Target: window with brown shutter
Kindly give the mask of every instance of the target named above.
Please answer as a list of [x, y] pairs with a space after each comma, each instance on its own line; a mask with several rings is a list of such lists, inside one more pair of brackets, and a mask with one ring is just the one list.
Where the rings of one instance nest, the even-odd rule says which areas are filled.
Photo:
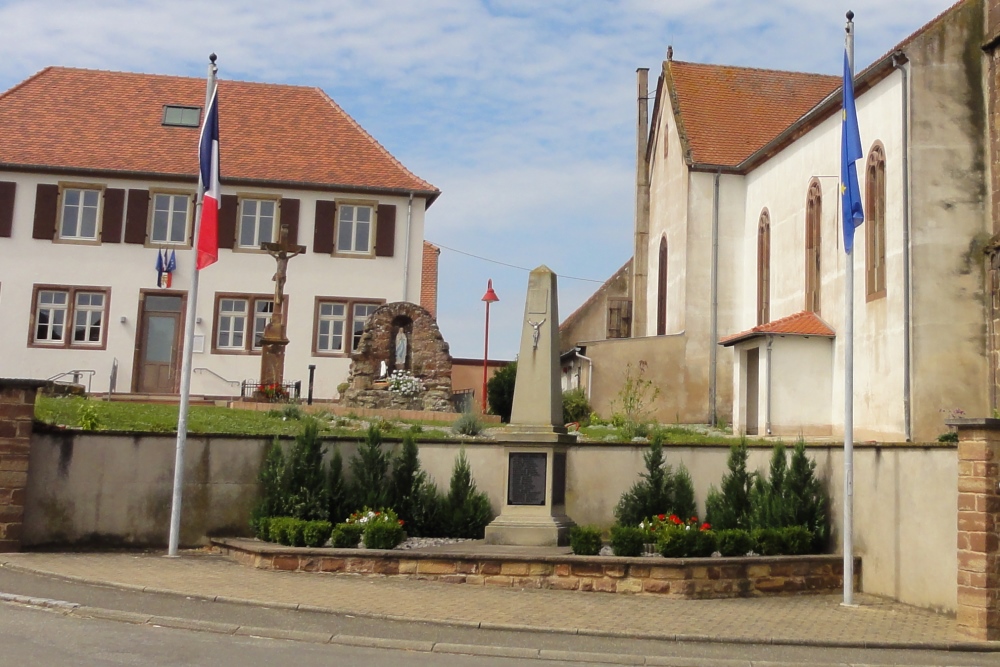
[[805, 310], [816, 313], [820, 313], [821, 269], [820, 265], [821, 257], [821, 245], [820, 241], [822, 210], [822, 191], [818, 179], [813, 179], [809, 186], [806, 207], [805, 244]]
[[0, 237], [11, 237], [12, 233], [14, 203], [16, 188], [16, 183], [12, 182], [0, 182]]
[[38, 184], [36, 190], [36, 195], [33, 230], [33, 239], [54, 240], [56, 233], [56, 226], [58, 207], [59, 186], [55, 184]]
[[101, 229], [101, 241], [105, 243], [117, 243], [121, 242], [125, 197], [125, 189], [105, 189], [104, 194], [104, 204]]
[[124, 242], [132, 244], [145, 244], [146, 240], [150, 193], [144, 189], [129, 189], [126, 207]]
[[866, 219], [865, 229], [866, 301], [872, 301], [886, 296], [886, 273], [885, 269], [886, 243], [885, 219], [886, 215], [885, 158], [884, 148], [881, 143], [876, 142], [869, 154], [866, 166], [865, 205]]
[[333, 250], [334, 230], [334, 224], [336, 213], [336, 203], [333, 201], [320, 200], [316, 201], [314, 228], [313, 251], [317, 253], [332, 254]]
[[768, 211], [765, 207], [761, 213], [759, 220], [758, 232], [757, 261], [757, 326], [770, 321], [769, 313], [770, 291], [770, 228]]
[[631, 330], [631, 309], [632, 303], [630, 299], [626, 298], [608, 298], [608, 318], [607, 339], [620, 338], [629, 338]]
[[222, 195], [222, 199], [218, 219], [218, 242], [219, 248], [233, 249], [236, 242], [236, 232], [239, 203], [239, 198], [235, 195]]
[[376, 257], [392, 257], [394, 254], [394, 249], [396, 222], [396, 205], [379, 204], [377, 211], [375, 253]]
[[298, 244], [298, 236], [300, 201], [299, 199], [282, 198], [279, 203], [280, 219], [280, 225], [288, 227], [288, 241], [292, 244]]

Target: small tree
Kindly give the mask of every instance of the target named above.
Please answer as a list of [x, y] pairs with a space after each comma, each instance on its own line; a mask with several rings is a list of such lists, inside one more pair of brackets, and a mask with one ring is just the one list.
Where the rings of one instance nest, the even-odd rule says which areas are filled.
[[644, 458], [646, 471], [640, 474], [640, 480], [634, 483], [630, 490], [624, 493], [614, 511], [615, 516], [620, 524], [632, 526], [637, 525], [646, 518], [663, 513], [671, 513], [673, 504], [674, 480], [671, 468], [665, 464], [662, 448], [662, 442], [659, 434], [654, 434]]
[[715, 529], [749, 529], [751, 508], [750, 495], [756, 474], [747, 472], [748, 447], [744, 436], [738, 444], [731, 447], [727, 463], [729, 472], [723, 476], [721, 493], [713, 487], [709, 492], [706, 502], [706, 519]]
[[314, 520], [326, 520], [328, 516], [326, 489], [327, 482], [323, 462], [323, 448], [319, 436], [319, 427], [316, 419], [309, 419], [304, 422], [302, 431], [296, 437], [285, 467], [283, 485], [287, 494], [283, 509], [284, 515], [309, 521]]
[[352, 457], [350, 464], [352, 481], [350, 488], [349, 499], [351, 504], [350, 511], [355, 511], [364, 507], [377, 508], [386, 506], [389, 501], [389, 493], [388, 476], [390, 465], [389, 455], [383, 451], [381, 430], [374, 425], [369, 425], [364, 442], [360, 444], [356, 455]]
[[517, 370], [517, 362], [515, 361], [501, 368], [487, 381], [487, 396], [491, 412], [500, 416], [502, 421], [506, 423], [510, 421], [513, 403], [514, 392]]
[[774, 446], [767, 479], [757, 474], [751, 494], [751, 528], [781, 528], [794, 524], [794, 518], [786, 487], [787, 458], [784, 445], [779, 442]]
[[829, 533], [827, 511], [828, 502], [824, 488], [815, 474], [816, 463], [806, 456], [804, 441], [800, 438], [793, 451], [789, 468], [785, 479], [788, 501], [791, 511], [793, 525], [806, 526], [813, 534], [813, 548], [818, 551], [824, 551]]
[[266, 538], [266, 535], [261, 535], [261, 520], [283, 515], [284, 490], [282, 484], [283, 471], [285, 464], [285, 458], [279, 441], [276, 437], [267, 451], [258, 476], [261, 494], [259, 501], [251, 513], [251, 527], [255, 534]]
[[697, 509], [693, 481], [688, 470], [682, 463], [674, 476], [673, 487], [673, 498], [672, 507], [673, 513], [685, 520], [697, 514]]
[[406, 433], [399, 451], [393, 460], [392, 482], [389, 503], [403, 521], [409, 534], [415, 536], [436, 536], [444, 531], [440, 524], [441, 501], [439, 492], [425, 471], [421, 470], [415, 436], [411, 433]]
[[581, 387], [563, 392], [563, 419], [564, 423], [578, 423], [583, 426], [587, 425], [592, 410], [585, 392]]
[[335, 447], [333, 455], [328, 468], [327, 481], [328, 520], [335, 524], [344, 521], [352, 510], [348, 500], [348, 489], [343, 473], [343, 459], [339, 447]]
[[449, 537], [482, 539], [486, 525], [491, 521], [493, 514], [487, 494], [478, 490], [472, 476], [470, 467], [463, 448], [456, 459], [452, 474], [449, 493], [446, 502], [446, 511], [448, 515]]

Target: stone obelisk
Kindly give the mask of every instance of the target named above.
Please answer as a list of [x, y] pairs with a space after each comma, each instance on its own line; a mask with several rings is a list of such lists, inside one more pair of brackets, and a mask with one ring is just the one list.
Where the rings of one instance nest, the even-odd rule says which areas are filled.
[[485, 539], [490, 544], [533, 546], [559, 546], [567, 543], [569, 530], [574, 524], [565, 513], [567, 477], [567, 444], [577, 441], [567, 433], [562, 421], [562, 399], [559, 360], [557, 276], [544, 265], [530, 272], [524, 315], [511, 421], [504, 436], [506, 467], [504, 480], [506, 492], [500, 515], [486, 528]]

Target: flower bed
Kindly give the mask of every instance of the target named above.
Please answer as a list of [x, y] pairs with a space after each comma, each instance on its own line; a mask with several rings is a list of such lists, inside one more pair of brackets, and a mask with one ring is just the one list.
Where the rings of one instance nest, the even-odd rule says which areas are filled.
[[[838, 555], [762, 557], [668, 559], [559, 555], [535, 556], [476, 554], [476, 545], [454, 554], [407, 551], [380, 551], [364, 549], [325, 549], [291, 548], [245, 539], [216, 539], [210, 541], [216, 551], [245, 565], [271, 570], [392, 576], [476, 585], [494, 585], [503, 587], [656, 594], [685, 599], [708, 599], [808, 593], [832, 593], [842, 589], [843, 557]], [[855, 591], [860, 589], [861, 558], [855, 558]]]

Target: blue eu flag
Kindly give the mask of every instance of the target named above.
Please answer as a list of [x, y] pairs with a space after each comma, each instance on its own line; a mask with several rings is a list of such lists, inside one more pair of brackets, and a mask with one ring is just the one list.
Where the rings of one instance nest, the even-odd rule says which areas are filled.
[[844, 62], [842, 129], [841, 183], [844, 242], [845, 253], [852, 253], [854, 230], [864, 222], [864, 215], [858, 179], [856, 161], [863, 157], [855, 101], [852, 75], [846, 50], [845, 49]]

